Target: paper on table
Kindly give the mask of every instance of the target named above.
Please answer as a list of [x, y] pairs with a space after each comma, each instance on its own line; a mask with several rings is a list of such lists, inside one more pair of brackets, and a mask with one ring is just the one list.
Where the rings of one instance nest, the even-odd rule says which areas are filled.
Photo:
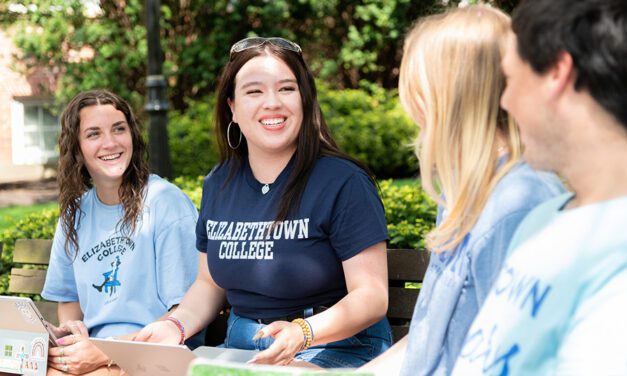
[[314, 370], [303, 368], [279, 366], [243, 364], [217, 359], [209, 359], [197, 358], [189, 365], [187, 376], [321, 376], [374, 376], [374, 373], [360, 371], [353, 369], [344, 369]]

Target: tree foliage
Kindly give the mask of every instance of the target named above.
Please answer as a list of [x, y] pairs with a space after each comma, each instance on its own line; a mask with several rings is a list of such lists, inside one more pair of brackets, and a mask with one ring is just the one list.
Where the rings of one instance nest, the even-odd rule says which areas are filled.
[[[218, 0], [212, 1], [190, 0], [161, 0], [161, 38], [164, 55], [164, 72], [168, 79], [170, 101], [176, 110], [186, 109], [186, 99], [202, 97], [214, 90], [221, 68], [228, 60], [229, 47], [239, 39], [253, 35], [286, 37], [302, 45], [305, 57], [319, 77], [338, 88], [358, 88], [363, 80], [387, 88], [396, 87], [404, 35], [415, 19], [423, 15], [441, 11], [448, 6], [458, 6], [460, 2], [474, 3], [478, 0], [272, 0]], [[147, 51], [144, 0], [102, 0], [94, 7], [89, 7], [90, 0], [13, 0], [0, 3], [0, 23], [12, 26], [15, 41], [22, 52], [20, 60], [26, 63], [26, 69], [47, 68], [57, 79], [56, 94], [62, 102], [82, 90], [98, 87], [108, 88], [129, 99], [138, 109], [145, 96], [145, 83]], [[492, 4], [510, 12], [517, 0], [491, 0]]]
[[[168, 79], [170, 100], [174, 109], [186, 109], [186, 98], [202, 97], [214, 90], [221, 68], [227, 60], [230, 46], [239, 39], [253, 35], [286, 37], [302, 45], [305, 57], [319, 77], [330, 82], [337, 88], [357, 88], [363, 80], [389, 88], [396, 86], [404, 33], [416, 17], [443, 9], [442, 0], [388, 0], [384, 2], [376, 0], [231, 0], [201, 1], [161, 0], [162, 46], [165, 58], [164, 71]], [[80, 91], [96, 87], [106, 87], [129, 99], [138, 107], [145, 95], [145, 82], [147, 50], [143, 0], [101, 0], [97, 11], [86, 12], [86, 0], [16, 0], [0, 5], [0, 21], [12, 27], [15, 42], [22, 51], [21, 61], [26, 62], [26, 68], [47, 67], [57, 78], [57, 95], [62, 102]]]

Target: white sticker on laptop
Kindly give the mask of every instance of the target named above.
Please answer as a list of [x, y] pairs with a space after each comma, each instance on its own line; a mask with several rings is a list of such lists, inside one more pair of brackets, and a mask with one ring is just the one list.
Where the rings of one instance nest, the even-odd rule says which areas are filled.
[[20, 313], [22, 317], [27, 323], [34, 324], [37, 322], [37, 318], [35, 314], [28, 303], [19, 301], [15, 303], [17, 309]]
[[31, 345], [31, 358], [34, 360], [46, 360], [47, 358], [47, 354], [45, 348], [45, 343], [48, 341], [41, 337], [37, 337], [32, 340]]

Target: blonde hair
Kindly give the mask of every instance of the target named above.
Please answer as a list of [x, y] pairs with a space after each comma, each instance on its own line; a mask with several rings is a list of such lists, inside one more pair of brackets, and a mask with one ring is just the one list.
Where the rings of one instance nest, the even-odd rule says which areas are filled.
[[[520, 158], [522, 148], [518, 129], [512, 118], [500, 108], [499, 102], [505, 83], [500, 63], [510, 28], [510, 18], [500, 11], [486, 6], [468, 6], [421, 19], [407, 35], [400, 69], [399, 88], [401, 103], [410, 116], [422, 129], [415, 143], [417, 155], [420, 161], [422, 184], [426, 192], [447, 210], [439, 225], [427, 235], [426, 246], [435, 253], [454, 249], [474, 226], [496, 184]], [[499, 152], [499, 138], [506, 143], [508, 158], [504, 165], [498, 168]]]

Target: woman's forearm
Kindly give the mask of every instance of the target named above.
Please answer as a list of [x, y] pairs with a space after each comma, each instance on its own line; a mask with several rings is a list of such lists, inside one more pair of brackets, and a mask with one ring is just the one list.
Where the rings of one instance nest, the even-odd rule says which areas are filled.
[[171, 315], [182, 323], [185, 329], [185, 333], [188, 338], [200, 331], [216, 318], [221, 309], [225, 306], [225, 292], [215, 282], [208, 271], [207, 259], [204, 253], [199, 253], [199, 259], [198, 274], [196, 280], [189, 289], [178, 306]]
[[307, 319], [314, 332], [314, 340], [312, 345], [326, 343], [347, 338], [370, 326], [383, 318], [387, 311], [388, 299], [387, 258], [384, 241], [370, 247], [343, 263], [348, 294], [329, 309]]
[[63, 324], [65, 322], [69, 321], [80, 320], [79, 321], [83, 319], [83, 314], [79, 302], [58, 302], [57, 312], [59, 321], [59, 324]]
[[362, 288], [351, 292], [332, 307], [321, 313], [307, 319], [311, 326], [314, 333], [314, 340], [311, 345], [316, 345], [341, 340], [352, 336], [382, 319], [386, 315], [388, 301], [387, 294], [387, 289], [373, 289], [368, 292], [366, 288]]

